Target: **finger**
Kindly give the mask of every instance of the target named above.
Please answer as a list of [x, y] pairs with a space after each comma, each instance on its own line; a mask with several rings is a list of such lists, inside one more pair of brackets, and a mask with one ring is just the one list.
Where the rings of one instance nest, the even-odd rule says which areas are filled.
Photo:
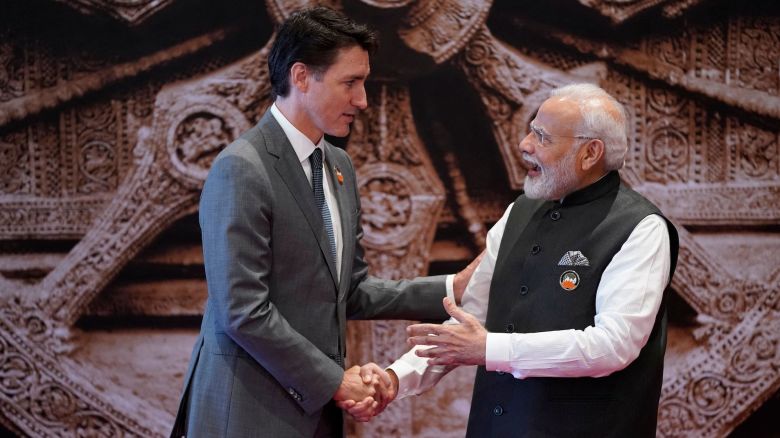
[[440, 324], [414, 324], [407, 327], [407, 335], [412, 336], [417, 336], [438, 335], [442, 327]]
[[455, 358], [448, 356], [442, 356], [440, 357], [433, 357], [428, 360], [428, 365], [461, 365]]
[[407, 338], [407, 343], [410, 345], [419, 345], [424, 346], [431, 345], [436, 346], [445, 344], [446, 340], [441, 336], [415, 336]]
[[443, 298], [443, 304], [446, 312], [452, 317], [461, 323], [467, 322], [471, 316], [471, 315], [459, 308], [457, 306], [452, 300], [447, 297]]
[[420, 349], [416, 350], [415, 354], [420, 357], [433, 358], [441, 357], [445, 355], [449, 354], [449, 349], [444, 347], [438, 346], [434, 347], [425, 349]]
[[365, 417], [369, 418], [375, 415], [376, 408], [379, 404], [375, 401], [370, 399], [365, 399], [358, 403], [352, 408], [348, 410], [348, 413], [354, 417]]
[[353, 400], [344, 400], [342, 401], [335, 402], [340, 409], [351, 413], [351, 410], [354, 409], [357, 404], [357, 402]]
[[350, 415], [357, 416], [364, 416], [369, 415], [373, 401], [370, 402], [362, 401], [357, 403], [352, 407], [348, 411]]
[[360, 367], [360, 374], [363, 380], [363, 382], [367, 384], [370, 383], [373, 375], [382, 372], [380, 367], [374, 363], [368, 363]]
[[392, 388], [392, 380], [390, 377], [388, 372], [382, 369], [377, 366], [377, 370], [375, 375], [377, 375], [381, 384], [386, 387], [388, 387]]

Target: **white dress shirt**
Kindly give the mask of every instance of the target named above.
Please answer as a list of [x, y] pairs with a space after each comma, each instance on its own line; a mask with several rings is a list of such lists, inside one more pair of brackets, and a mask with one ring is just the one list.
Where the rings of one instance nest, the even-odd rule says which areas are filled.
[[[637, 358], [652, 331], [665, 288], [669, 280], [670, 258], [670, 241], [665, 220], [657, 215], [649, 215], [640, 222], [606, 268], [597, 289], [595, 302], [596, 312], [593, 325], [581, 330], [572, 329], [531, 333], [488, 333], [486, 344], [486, 370], [512, 373], [515, 378], [538, 377], [601, 377], [622, 369]], [[463, 295], [461, 308], [485, 324], [488, 307], [490, 285], [500, 244], [512, 204], [489, 232], [486, 243], [486, 255], [476, 269]], [[419, 394], [429, 389], [454, 367], [427, 365], [427, 358], [417, 357], [415, 350], [428, 347], [417, 346], [405, 354], [389, 367], [399, 378], [398, 398]], [[447, 280], [448, 294], [452, 299], [452, 275]], [[445, 324], [458, 324], [451, 317]]]
[[330, 187], [329, 177], [330, 173], [326, 167], [327, 160], [324, 147], [324, 135], [316, 145], [305, 135], [296, 128], [281, 112], [274, 103], [270, 109], [272, 114], [280, 125], [291, 144], [299, 160], [310, 185], [312, 184], [312, 178], [311, 163], [309, 159], [315, 148], [320, 148], [323, 152], [323, 187], [325, 198], [331, 217], [337, 256], [336, 265], [337, 276], [340, 277], [342, 258], [343, 242], [340, 215], [337, 202], [333, 193]]

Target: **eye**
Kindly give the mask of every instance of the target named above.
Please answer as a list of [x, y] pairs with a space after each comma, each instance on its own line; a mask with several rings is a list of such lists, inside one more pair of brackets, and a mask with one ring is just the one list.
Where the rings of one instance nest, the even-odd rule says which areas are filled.
[[349, 80], [345, 82], [346, 86], [351, 88], [355, 83], [357, 81], [353, 79], [354, 80]]
[[543, 144], [545, 139], [544, 133], [537, 127], [533, 126], [534, 125], [529, 125], [530, 130], [534, 135], [536, 139], [539, 144]]

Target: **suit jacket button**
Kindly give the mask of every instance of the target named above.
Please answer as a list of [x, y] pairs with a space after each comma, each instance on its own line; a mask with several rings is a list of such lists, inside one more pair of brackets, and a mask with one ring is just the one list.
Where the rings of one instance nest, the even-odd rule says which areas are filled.
[[534, 244], [531, 250], [531, 254], [534, 255], [538, 254], [540, 251], [541, 250], [541, 246], [538, 244]]
[[561, 214], [559, 211], [555, 210], [556, 211], [552, 211], [550, 215], [551, 220], [556, 221], [560, 219], [561, 215]]
[[496, 406], [495, 406], [493, 410], [493, 414], [496, 416], [501, 416], [503, 413], [504, 412], [502, 406], [498, 405]]
[[514, 325], [511, 323], [510, 323], [506, 325], [505, 329], [507, 333], [512, 333], [514, 330]]
[[528, 287], [526, 285], [522, 285], [520, 288], [520, 294], [522, 295], [526, 295], [528, 292]]

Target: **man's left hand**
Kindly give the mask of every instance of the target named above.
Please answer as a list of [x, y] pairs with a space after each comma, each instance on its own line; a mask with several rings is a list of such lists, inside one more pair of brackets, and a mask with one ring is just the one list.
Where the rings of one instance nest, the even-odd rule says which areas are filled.
[[449, 298], [444, 298], [444, 307], [448, 314], [461, 324], [417, 324], [411, 325], [407, 328], [408, 342], [413, 345], [422, 345], [433, 346], [430, 348], [417, 350], [416, 354], [421, 357], [429, 357], [429, 365], [484, 365], [485, 361], [487, 332], [477, 319], [470, 314], [457, 307]]

